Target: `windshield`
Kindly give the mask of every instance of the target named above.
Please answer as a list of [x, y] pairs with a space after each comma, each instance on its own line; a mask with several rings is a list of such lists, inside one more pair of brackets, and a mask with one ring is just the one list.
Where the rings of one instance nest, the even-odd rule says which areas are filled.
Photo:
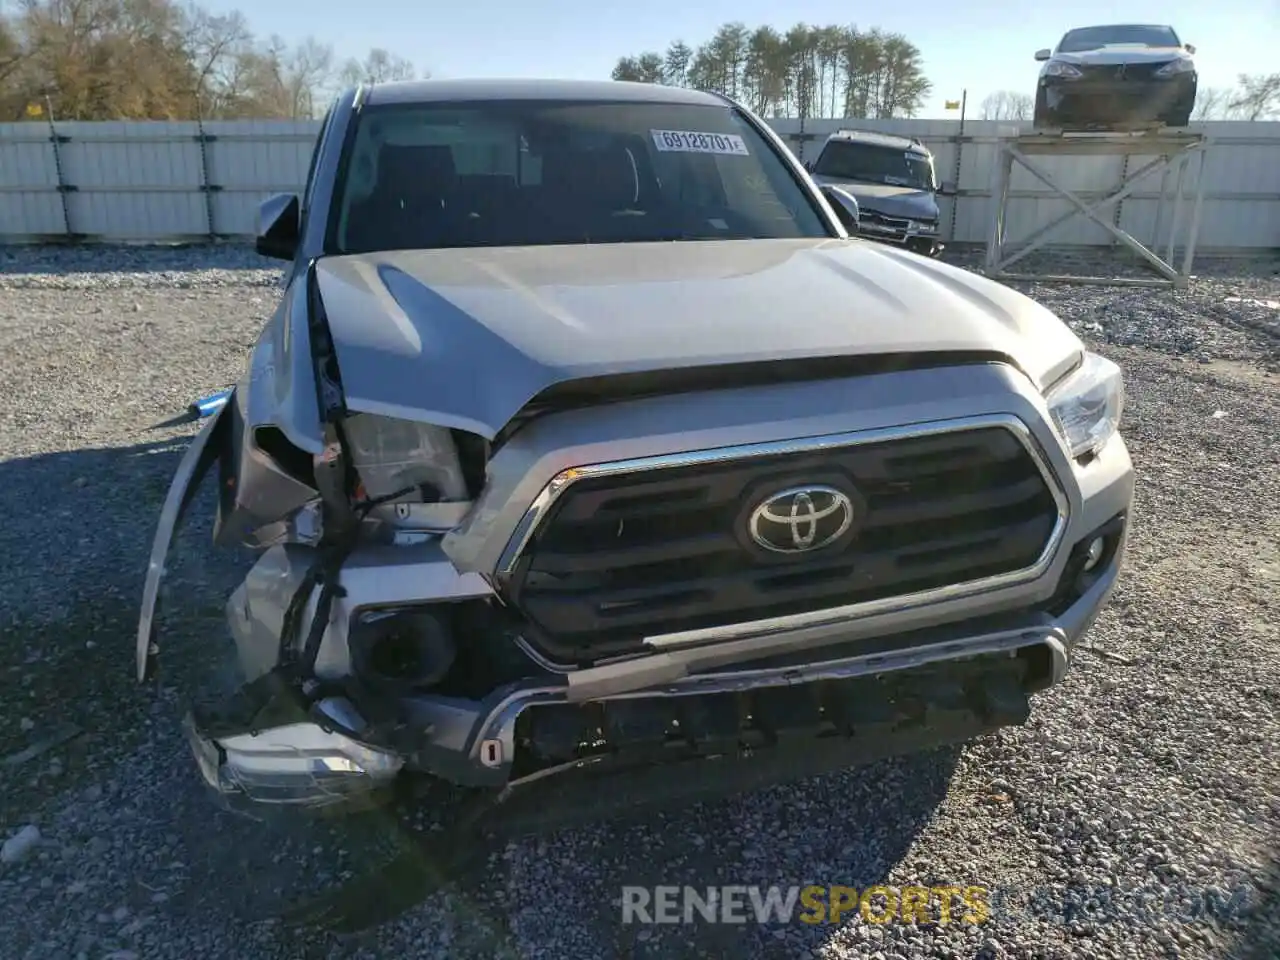
[[825, 146], [814, 166], [813, 173], [830, 178], [909, 187], [925, 190], [935, 190], [934, 173], [931, 159], [923, 155], [894, 148], [847, 141], [830, 141]]
[[347, 158], [332, 246], [344, 254], [392, 249], [679, 240], [827, 237], [832, 233], [809, 198], [773, 148], [731, 107], [648, 103], [503, 101], [379, 106], [363, 111]]
[[1150, 47], [1179, 47], [1180, 43], [1174, 31], [1170, 27], [1139, 25], [1116, 25], [1083, 28], [1067, 32], [1058, 46], [1059, 52], [1082, 52], [1113, 45], [1136, 45]]

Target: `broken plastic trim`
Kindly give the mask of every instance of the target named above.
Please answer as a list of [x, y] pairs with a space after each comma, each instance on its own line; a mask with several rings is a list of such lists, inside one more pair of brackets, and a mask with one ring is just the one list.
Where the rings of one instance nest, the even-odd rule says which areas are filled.
[[[174, 536], [205, 477], [219, 456], [225, 440], [227, 419], [224, 415], [227, 408], [226, 404], [220, 407], [188, 446], [172, 479], [159, 519], [146, 574], [135, 652], [137, 678], [142, 683], [154, 675], [155, 658], [158, 652], [154, 623], [161, 583], [165, 573], [165, 564]], [[233, 392], [228, 392], [228, 403]]]

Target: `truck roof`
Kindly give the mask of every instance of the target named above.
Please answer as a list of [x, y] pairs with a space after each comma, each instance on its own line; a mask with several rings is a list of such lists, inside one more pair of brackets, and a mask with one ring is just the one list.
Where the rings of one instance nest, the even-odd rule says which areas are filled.
[[918, 152], [928, 156], [930, 152], [918, 138], [887, 134], [873, 131], [845, 128], [834, 132], [827, 138], [828, 142], [837, 140], [841, 141], [858, 142]]
[[499, 100], [542, 100], [635, 102], [725, 106], [727, 101], [715, 95], [701, 91], [638, 82], [544, 79], [432, 79], [374, 84], [368, 88], [365, 102], [370, 105]]

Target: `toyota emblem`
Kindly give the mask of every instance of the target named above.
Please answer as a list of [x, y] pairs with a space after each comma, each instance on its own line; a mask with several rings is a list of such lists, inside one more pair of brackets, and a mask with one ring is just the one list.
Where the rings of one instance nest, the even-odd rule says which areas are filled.
[[748, 530], [752, 540], [767, 551], [784, 554], [796, 554], [819, 550], [836, 542], [851, 528], [855, 519], [855, 507], [850, 497], [832, 486], [811, 485], [785, 489], [765, 498], [749, 515]]

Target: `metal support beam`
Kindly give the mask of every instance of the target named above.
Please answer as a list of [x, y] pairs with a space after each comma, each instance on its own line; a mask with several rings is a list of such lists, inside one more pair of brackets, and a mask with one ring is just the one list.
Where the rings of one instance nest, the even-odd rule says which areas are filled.
[[204, 195], [207, 233], [211, 240], [216, 239], [214, 200], [213, 194], [217, 188], [211, 183], [208, 144], [218, 138], [206, 134], [202, 118], [197, 117], [198, 131], [197, 139], [200, 153], [201, 179], [201, 184], [200, 188]]
[[76, 186], [67, 183], [62, 159], [61, 146], [68, 142], [70, 138], [59, 134], [54, 125], [51, 109], [48, 115], [49, 135], [48, 139], [51, 145], [58, 191], [60, 198], [63, 219], [64, 233], [67, 239], [75, 239], [76, 235], [72, 229], [69, 194], [76, 191]]
[[[1032, 134], [1000, 139], [993, 196], [994, 206], [984, 273], [998, 279], [1185, 288], [1190, 280], [1204, 191], [1204, 166], [1209, 140], [1201, 134], [1157, 130], [1131, 133], [1076, 134]], [[1158, 276], [1147, 279], [1091, 276], [1014, 274], [1007, 268], [1045, 246], [1058, 226], [1082, 214], [1147, 263]], [[1010, 251], [1007, 235], [1008, 203], [1015, 162], [1072, 206], [1071, 210], [1035, 230]], [[1107, 155], [1123, 157], [1119, 185], [1092, 202], [1056, 182], [1032, 157], [1053, 156], [1102, 156]], [[1121, 202], [1133, 193], [1141, 180], [1158, 171], [1162, 174], [1153, 234], [1149, 248], [1121, 226]], [[1185, 195], [1186, 169], [1194, 156], [1196, 164], [1191, 220], [1182, 243], [1183, 261], [1180, 268], [1173, 266]], [[1175, 181], [1173, 216], [1164, 257], [1157, 255], [1171, 175]], [[1130, 173], [1130, 157], [1155, 157]], [[1106, 209], [1114, 208], [1111, 217], [1103, 216]]]

